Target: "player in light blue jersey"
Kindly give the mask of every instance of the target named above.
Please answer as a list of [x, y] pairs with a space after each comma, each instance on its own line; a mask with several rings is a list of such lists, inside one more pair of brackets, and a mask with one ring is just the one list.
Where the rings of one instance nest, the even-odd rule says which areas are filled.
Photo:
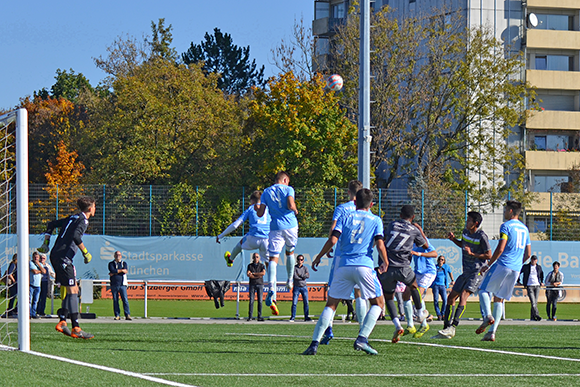
[[430, 287], [436, 276], [436, 269], [435, 260], [438, 254], [434, 247], [430, 244], [421, 227], [416, 223], [412, 224], [420, 231], [423, 238], [429, 245], [428, 247], [414, 245], [411, 253], [413, 256], [414, 269], [418, 290], [421, 295], [421, 304], [425, 316], [418, 316], [421, 323], [419, 330], [414, 327], [413, 308], [413, 304], [411, 298], [411, 287], [406, 287], [405, 291], [403, 294], [405, 317], [408, 325], [403, 334], [404, 336], [411, 334], [416, 338], [422, 337], [429, 329], [428, 320], [429, 313], [427, 312], [424, 300], [426, 289]]
[[271, 217], [268, 247], [269, 262], [268, 267], [268, 275], [270, 288], [265, 301], [266, 305], [270, 307], [274, 316], [279, 314], [276, 301], [277, 285], [277, 266], [280, 254], [285, 247], [286, 258], [287, 280], [286, 286], [291, 291], [293, 284], [293, 277], [295, 262], [296, 264], [294, 253], [298, 237], [298, 222], [296, 216], [298, 212], [295, 201], [295, 196], [294, 189], [289, 186], [290, 178], [287, 172], [279, 171], [276, 176], [274, 185], [265, 189], [262, 198], [262, 203], [255, 206], [258, 217], [263, 217], [267, 208]]
[[376, 246], [383, 263], [379, 268], [379, 273], [386, 271], [388, 267], [388, 259], [384, 243], [383, 226], [381, 219], [370, 212], [373, 195], [369, 189], [360, 189], [356, 195], [356, 202], [357, 210], [347, 215], [340, 217], [331, 235], [311, 264], [314, 271], [324, 255], [328, 253], [334, 245], [338, 244], [340, 251], [340, 257], [335, 257], [338, 261], [332, 282], [329, 288], [326, 306], [321, 314], [314, 331], [312, 342], [302, 355], [315, 355], [322, 337], [332, 318], [341, 299], [346, 299], [350, 297], [356, 284], [360, 287], [361, 298], [369, 300], [371, 307], [365, 317], [354, 345], [355, 350], [360, 350], [373, 355], [378, 353], [368, 344], [368, 339], [384, 306], [384, 300], [380, 283], [374, 265], [372, 254], [373, 246]]
[[[336, 226], [338, 219], [351, 213], [357, 210], [354, 200], [358, 191], [363, 187], [361, 182], [357, 180], [351, 180], [348, 185], [348, 193], [350, 201], [337, 206], [333, 214], [332, 223], [330, 228], [329, 237], [331, 237], [332, 233]], [[360, 297], [360, 290], [355, 287], [356, 308], [356, 312], [359, 324], [362, 324], [367, 311], [367, 302]], [[334, 271], [336, 269], [338, 260], [337, 257], [340, 257], [340, 252], [339, 245], [335, 245], [334, 252], [334, 257], [331, 266], [329, 274], [328, 287], [332, 283]], [[332, 329], [334, 317], [333, 315], [320, 343], [324, 345], [328, 344], [330, 340], [334, 337]], [[326, 254], [330, 258], [333, 258], [333, 256], [331, 256], [332, 251]]]
[[531, 256], [531, 245], [528, 228], [518, 219], [522, 209], [521, 203], [514, 201], [508, 201], [504, 208], [504, 217], [507, 221], [500, 226], [500, 240], [488, 264], [481, 268], [480, 272], [484, 273], [489, 270], [481, 285], [481, 290], [494, 294], [494, 303], [493, 314], [491, 312], [491, 306], [489, 301], [482, 305], [487, 315], [493, 316], [493, 322], [486, 318], [476, 332], [478, 334], [483, 333], [488, 326], [493, 325], [481, 341], [495, 341], [495, 335], [503, 313], [503, 300], [510, 300], [515, 285], [524, 262]]
[[268, 243], [268, 237], [270, 226], [270, 217], [266, 209], [264, 216], [258, 217], [255, 207], [256, 204], [260, 204], [262, 195], [261, 191], [254, 191], [250, 197], [250, 205], [239, 218], [227, 227], [225, 231], [216, 237], [216, 241], [219, 245], [221, 239], [232, 232], [247, 220], [250, 226], [249, 232], [242, 238], [234, 248], [231, 254], [228, 250], [224, 256], [228, 267], [232, 266], [235, 259], [242, 250], [259, 250], [261, 260], [265, 261], [267, 257]]

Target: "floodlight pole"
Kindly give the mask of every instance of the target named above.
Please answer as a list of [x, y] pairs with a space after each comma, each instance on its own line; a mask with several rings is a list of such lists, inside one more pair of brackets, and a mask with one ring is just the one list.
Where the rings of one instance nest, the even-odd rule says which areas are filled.
[[359, 81], [359, 109], [358, 132], [358, 178], [362, 183], [364, 188], [370, 188], [370, 145], [372, 138], [370, 132], [370, 0], [361, 0], [360, 5], [360, 32]]

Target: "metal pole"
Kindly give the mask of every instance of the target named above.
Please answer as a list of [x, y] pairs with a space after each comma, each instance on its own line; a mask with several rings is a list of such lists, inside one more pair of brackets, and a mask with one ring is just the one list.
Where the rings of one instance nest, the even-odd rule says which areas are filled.
[[107, 185], [103, 184], [103, 220], [102, 227], [103, 229], [102, 234], [105, 235], [105, 224], [106, 206], [106, 186]]
[[150, 185], [149, 194], [149, 236], [152, 236], [152, 185]]
[[360, 53], [359, 60], [360, 64], [359, 83], [359, 121], [358, 152], [358, 178], [363, 184], [363, 188], [370, 188], [370, 144], [372, 138], [370, 134], [370, 0], [362, 0], [360, 4]]
[[[246, 211], [245, 210], [245, 188], [243, 185], [242, 190], [242, 212]], [[243, 222], [242, 225], [242, 235], [245, 235], [245, 222]]]
[[148, 318], [148, 296], [147, 287], [148, 289], [148, 282], [146, 281], [144, 281], [144, 318]]
[[553, 239], [553, 207], [552, 209], [553, 201], [553, 192], [550, 192], [550, 241], [554, 240]]

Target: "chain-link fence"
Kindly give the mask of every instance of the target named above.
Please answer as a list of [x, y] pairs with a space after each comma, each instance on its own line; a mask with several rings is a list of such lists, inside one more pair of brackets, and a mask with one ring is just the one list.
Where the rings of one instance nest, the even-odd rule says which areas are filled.
[[[74, 213], [76, 209], [76, 199], [83, 194], [93, 196], [97, 201], [97, 212], [90, 222], [88, 233], [121, 236], [152, 236], [169, 235], [214, 236], [220, 233], [248, 207], [251, 190], [245, 187], [196, 187], [183, 184], [174, 186], [142, 186], [130, 185], [120, 186], [102, 185], [62, 186], [52, 187], [41, 185], [30, 185], [30, 230], [32, 234], [43, 232], [48, 221]], [[484, 211], [471, 201], [465, 192], [436, 192], [386, 189], [374, 189], [375, 201], [372, 211], [383, 219], [385, 223], [397, 218], [402, 204], [414, 204], [416, 211], [416, 221], [421, 224], [430, 238], [446, 238], [448, 231], [460, 232], [463, 227], [467, 212], [472, 210], [484, 212], [484, 227], [490, 236], [495, 236], [501, 222], [501, 208], [493, 213]], [[295, 188], [300, 232], [300, 237], [324, 237], [328, 235], [334, 208], [348, 200], [347, 189]], [[580, 213], [565, 209], [561, 200], [550, 196], [552, 211], [529, 211], [522, 217], [536, 239], [552, 240], [577, 240], [580, 232], [579, 217]], [[247, 230], [247, 225], [243, 225], [232, 234], [242, 236]]]

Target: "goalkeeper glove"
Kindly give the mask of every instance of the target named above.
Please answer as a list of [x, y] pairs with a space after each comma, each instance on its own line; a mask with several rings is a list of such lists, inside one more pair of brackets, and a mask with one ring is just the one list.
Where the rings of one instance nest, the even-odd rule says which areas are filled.
[[49, 250], [49, 240], [45, 239], [45, 240], [41, 247], [37, 248], [38, 252], [43, 253], [47, 253]]
[[82, 251], [82, 252], [84, 259], [84, 263], [87, 264], [92, 260], [92, 256], [85, 247]]

